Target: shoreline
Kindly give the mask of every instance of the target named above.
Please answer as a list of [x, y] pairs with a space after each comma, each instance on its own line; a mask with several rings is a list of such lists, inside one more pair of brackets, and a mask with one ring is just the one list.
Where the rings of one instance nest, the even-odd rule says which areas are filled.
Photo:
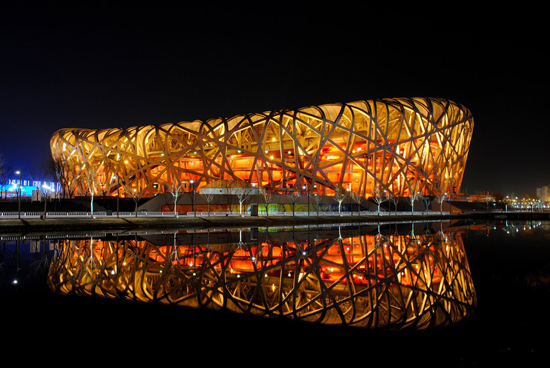
[[126, 231], [150, 229], [160, 229], [225, 227], [229, 228], [242, 227], [264, 227], [313, 224], [346, 223], [369, 223], [404, 222], [450, 220], [541, 220], [550, 220], [550, 212], [498, 212], [496, 213], [439, 214], [422, 214], [408, 215], [404, 214], [321, 216], [231, 216], [227, 217], [211, 216], [188, 216], [153, 218], [135, 217], [77, 218], [51, 218], [43, 220], [38, 218], [18, 219], [0, 219], [0, 234], [7, 235], [23, 235], [33, 233], [51, 233], [63, 231], [71, 232], [78, 231]]

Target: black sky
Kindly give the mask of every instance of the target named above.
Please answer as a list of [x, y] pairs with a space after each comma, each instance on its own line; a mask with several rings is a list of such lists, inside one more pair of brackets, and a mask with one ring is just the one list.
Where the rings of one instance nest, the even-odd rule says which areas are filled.
[[124, 8], [91, 6], [38, 6], [19, 1], [17, 6], [5, 5], [0, 6], [0, 123], [1, 127], [0, 152], [11, 167], [26, 169], [49, 154], [49, 138], [58, 129], [68, 127], [95, 128], [120, 127], [219, 117], [320, 104], [389, 97], [438, 97], [450, 99], [469, 107], [475, 118], [474, 134], [462, 189], [471, 193], [485, 189], [495, 192], [523, 194], [550, 183], [547, 118], [548, 84], [545, 25], [542, 10], [514, 11], [493, 10], [484, 12], [452, 6], [447, 9], [389, 6], [333, 4], [329, 7], [288, 4], [266, 7], [209, 4], [172, 7], [133, 6]]

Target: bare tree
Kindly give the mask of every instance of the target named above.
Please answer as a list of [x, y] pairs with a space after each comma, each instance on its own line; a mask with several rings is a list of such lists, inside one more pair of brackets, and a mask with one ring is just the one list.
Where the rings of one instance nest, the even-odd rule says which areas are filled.
[[173, 200], [173, 204], [174, 216], [178, 216], [177, 209], [177, 202], [179, 197], [184, 193], [183, 191], [183, 187], [180, 181], [173, 177], [172, 180], [171, 184], [169, 188], [170, 192], [172, 195]]
[[41, 193], [41, 198], [42, 198], [44, 202], [43, 219], [46, 219], [47, 215], [47, 203], [49, 198], [51, 201], [51, 196], [52, 188], [46, 185], [42, 185]]
[[131, 185], [132, 178], [128, 179], [131, 181], [127, 181], [123, 179], [122, 178], [127, 178], [127, 175], [123, 175], [120, 181], [120, 179], [119, 178], [119, 183], [121, 183], [124, 189], [125, 195], [125, 197], [130, 195], [134, 202], [135, 206], [135, 211], [134, 209], [135, 217], [139, 216], [138, 215], [138, 208], [139, 200], [142, 198], [143, 194], [139, 187], [139, 181], [137, 177], [136, 176], [135, 181], [137, 184], [137, 188], [135, 185]]
[[93, 203], [97, 185], [97, 181], [94, 169], [92, 165], [85, 163], [83, 166], [81, 173], [85, 174], [85, 177], [81, 176], [81, 180], [86, 180], [86, 185], [87, 191], [90, 195], [90, 208], [91, 216], [94, 217]]
[[64, 168], [64, 162], [60, 159], [56, 159], [52, 158], [49, 164], [49, 168], [48, 170], [56, 183], [59, 183], [61, 188], [61, 192], [58, 197], [68, 198], [72, 198], [77, 188], [75, 186], [71, 185], [69, 179], [66, 175]]
[[408, 201], [411, 206], [411, 214], [414, 214], [414, 204], [421, 196], [420, 192], [418, 190], [418, 184], [417, 180], [413, 179], [412, 181], [407, 182], [407, 184], [409, 188], [409, 193]]
[[393, 203], [394, 207], [395, 214], [397, 214], [397, 206], [399, 202], [400, 198], [395, 193], [391, 192], [388, 196], [389, 201]]
[[239, 212], [242, 216], [242, 207], [243, 205], [251, 195], [255, 192], [255, 188], [251, 186], [244, 182], [238, 182], [236, 188], [234, 188], [234, 192], [236, 195], [239, 201]]
[[269, 216], [269, 204], [271, 203], [272, 199], [272, 192], [268, 190], [265, 188], [260, 188], [259, 190], [261, 195], [263, 196], [266, 207], [266, 215]]
[[229, 212], [233, 212], [233, 203], [235, 195], [234, 185], [232, 181], [226, 180], [222, 180], [221, 183], [221, 193], [223, 193], [227, 194], [227, 204], [229, 211]]
[[7, 176], [4, 174], [6, 174], [5, 169], [6, 169], [5, 164], [5, 160], [2, 155], [1, 153], [0, 156], [0, 197], [1, 199], [4, 192], [4, 186], [6, 183]]
[[126, 193], [130, 194], [134, 202], [135, 206], [135, 211], [134, 209], [135, 217], [139, 216], [138, 215], [138, 208], [139, 200], [141, 199], [142, 195], [141, 191], [135, 188], [128, 186], [123, 182], [123, 184]]
[[353, 201], [357, 203], [358, 207], [357, 205], [358, 214], [360, 214], [360, 206], [363, 199], [363, 197], [359, 195], [359, 194], [355, 192], [351, 192], [350, 195]]
[[293, 216], [295, 216], [295, 205], [298, 201], [301, 198], [302, 194], [299, 189], [300, 188], [295, 187], [293, 191], [287, 194], [287, 196], [290, 200], [292, 203], [292, 208]]
[[421, 199], [424, 205], [424, 208], [427, 212], [431, 204], [432, 198], [431, 196], [427, 195], [421, 195], [419, 198]]
[[47, 216], [47, 203], [49, 199], [51, 202], [51, 194], [53, 189], [46, 183], [48, 179], [57, 179], [57, 173], [52, 172], [53, 160], [50, 156], [43, 161], [34, 163], [29, 170], [29, 174], [34, 184], [38, 183], [41, 200], [44, 202], [43, 217], [44, 220]]
[[[60, 160], [54, 160], [53, 157], [48, 157], [46, 160], [45, 165], [47, 174], [53, 179], [54, 185], [57, 185], [57, 183], [63, 184], [63, 175], [62, 164]], [[65, 186], [61, 185], [62, 190]], [[52, 190], [53, 192], [53, 187]]]
[[43, 190], [41, 188], [41, 184], [45, 181], [48, 176], [48, 168], [45, 162], [34, 162], [27, 170], [27, 175], [33, 184], [37, 184], [38, 182], [39, 190]]
[[201, 192], [200, 194], [206, 201], [208, 205], [208, 216], [210, 216], [210, 205], [214, 197], [214, 194], [212, 193], [203, 193]]
[[380, 210], [381, 204], [387, 200], [388, 200], [387, 192], [386, 190], [382, 191], [379, 185], [378, 189], [375, 189], [373, 193], [373, 199], [377, 205], [377, 212], [378, 216], [380, 214]]
[[335, 194], [334, 201], [335, 199], [338, 203], [338, 211], [340, 216], [342, 215], [341, 212], [341, 205], [343, 201], [344, 201], [348, 194], [348, 191], [344, 188], [341, 186], [339, 185], [335, 187]]
[[443, 203], [445, 200], [448, 194], [446, 193], [440, 193], [438, 194], [440, 195], [436, 196], [436, 200], [439, 204], [440, 206], [440, 210], [441, 214], [443, 213], [442, 208]]
[[13, 171], [10, 166], [6, 165], [6, 162], [0, 153], [0, 188], [2, 188], [2, 190], [0, 193], [0, 199], [3, 195], [5, 198], [6, 194], [6, 193], [4, 189], [7, 184], [9, 183], [9, 178], [10, 180]]
[[317, 212], [317, 216], [319, 216], [320, 206], [323, 199], [323, 196], [316, 193], [313, 196], [314, 200], [316, 204]]
[[443, 203], [445, 200], [448, 194], [444, 191], [444, 187], [442, 184], [441, 180], [437, 175], [434, 179], [434, 188], [433, 192], [438, 194], [434, 196], [435, 199], [437, 203], [439, 203], [440, 210], [441, 214], [443, 213], [442, 208]]

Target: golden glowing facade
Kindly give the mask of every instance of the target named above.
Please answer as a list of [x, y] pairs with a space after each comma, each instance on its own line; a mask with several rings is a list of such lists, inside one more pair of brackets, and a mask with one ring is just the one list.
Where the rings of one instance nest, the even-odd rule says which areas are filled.
[[171, 188], [199, 188], [220, 179], [261, 187], [274, 192], [284, 193], [303, 187], [311, 194], [332, 195], [337, 187], [355, 192], [365, 199], [383, 191], [395, 196], [409, 196], [411, 192], [429, 195], [458, 191], [462, 181], [474, 124], [470, 111], [463, 106], [448, 100], [429, 98], [395, 98], [312, 106], [295, 110], [283, 110], [198, 121], [134, 127], [96, 130], [80, 129], [60, 129], [51, 138], [51, 152], [62, 173], [61, 181], [66, 196], [90, 194], [150, 197], [158, 193], [171, 192]]
[[291, 232], [284, 234], [267, 231], [248, 236], [235, 233], [234, 243], [227, 242], [228, 233], [203, 233], [185, 233], [165, 234], [165, 242], [140, 239], [118, 240], [90, 239], [62, 240], [49, 270], [48, 283], [50, 289], [60, 294], [92, 295], [115, 299], [125, 299], [148, 303], [152, 302], [199, 308], [205, 308], [273, 318], [281, 317], [331, 325], [345, 325], [366, 328], [418, 329], [455, 324], [470, 316], [478, 303], [464, 247], [460, 233], [445, 231], [419, 235], [412, 233], [387, 235], [354, 233], [336, 237], [317, 232], [317, 239], [298, 238]]

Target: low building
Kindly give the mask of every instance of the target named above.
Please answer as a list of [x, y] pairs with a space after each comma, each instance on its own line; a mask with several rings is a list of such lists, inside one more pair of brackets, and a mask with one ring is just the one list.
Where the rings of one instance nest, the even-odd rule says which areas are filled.
[[538, 199], [545, 203], [549, 203], [550, 201], [550, 186], [543, 186], [545, 187], [537, 188], [536, 191], [536, 195]]

